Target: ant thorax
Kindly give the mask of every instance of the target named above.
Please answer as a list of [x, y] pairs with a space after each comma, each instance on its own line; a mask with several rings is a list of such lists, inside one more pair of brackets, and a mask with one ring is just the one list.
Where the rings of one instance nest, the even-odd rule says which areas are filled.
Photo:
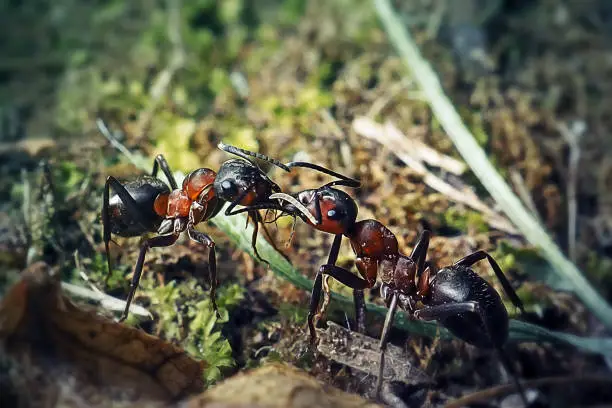
[[370, 257], [381, 261], [385, 258], [392, 258], [398, 255], [398, 243], [396, 237], [390, 230], [377, 220], [369, 219], [355, 223], [351, 229], [349, 237], [351, 241], [351, 245], [355, 253], [359, 257]]

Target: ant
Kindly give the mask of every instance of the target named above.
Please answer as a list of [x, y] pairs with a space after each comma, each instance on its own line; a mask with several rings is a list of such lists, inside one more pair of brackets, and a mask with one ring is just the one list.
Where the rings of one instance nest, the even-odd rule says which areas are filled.
[[[127, 237], [139, 236], [148, 232], [155, 232], [158, 236], [145, 240], [141, 247], [131, 282], [124, 311], [119, 321], [126, 319], [141, 276], [146, 253], [149, 248], [170, 246], [176, 243], [181, 234], [186, 231], [190, 239], [203, 245], [209, 249], [209, 272], [211, 304], [216, 313], [220, 317], [216, 301], [216, 291], [217, 283], [215, 242], [210, 236], [194, 229], [196, 225], [212, 218], [220, 212], [226, 201], [230, 203], [224, 213], [229, 216], [248, 211], [247, 223], [250, 218], [255, 223], [251, 244], [257, 258], [266, 263], [259, 255], [256, 246], [258, 226], [261, 222], [265, 233], [269, 236], [258, 210], [264, 209], [281, 210], [281, 204], [269, 198], [274, 192], [280, 193], [282, 189], [248, 158], [253, 157], [268, 162], [289, 172], [292, 167], [305, 167], [343, 178], [344, 176], [317, 165], [304, 162], [293, 162], [285, 164], [261, 154], [248, 151], [220, 143], [219, 148], [244, 159], [232, 159], [223, 163], [218, 172], [205, 168], [196, 169], [186, 175], [180, 189], [163, 155], [158, 155], [155, 159], [151, 175], [144, 175], [123, 184], [112, 176], [107, 177], [104, 190], [102, 212], [103, 236], [107, 257], [108, 270], [106, 281], [110, 278], [112, 269], [110, 255], [111, 234]], [[102, 120], [97, 120], [98, 129], [110, 140], [115, 140]], [[165, 174], [170, 186], [156, 177], [159, 169]], [[238, 204], [245, 208], [235, 209]], [[111, 187], [115, 194], [110, 195]]]
[[[356, 222], [358, 208], [354, 200], [344, 191], [324, 186], [318, 189], [309, 189], [296, 194], [296, 201], [303, 205], [316, 219], [317, 223], [311, 223], [310, 218], [304, 214], [301, 218], [316, 229], [336, 235], [330, 253], [328, 263], [321, 266], [316, 277], [312, 292], [308, 321], [312, 344], [316, 341], [314, 317], [320, 301], [322, 286], [322, 277], [326, 275], [334, 278], [354, 290], [372, 289], [379, 277], [382, 282], [381, 295], [388, 308], [380, 340], [380, 363], [375, 395], [380, 394], [383, 379], [384, 355], [390, 329], [398, 306], [414, 318], [424, 320], [436, 320], [457, 337], [479, 348], [492, 348], [497, 351], [502, 363], [511, 374], [526, 407], [527, 403], [524, 391], [503, 351], [503, 346], [508, 338], [509, 318], [500, 296], [490, 284], [470, 268], [480, 260], [487, 259], [510, 300], [524, 314], [523, 304], [497, 263], [487, 252], [479, 250], [438, 271], [426, 259], [431, 233], [427, 230], [422, 231], [409, 257], [399, 253], [397, 237], [378, 220], [369, 219]], [[361, 277], [335, 265], [342, 237], [348, 237], [356, 257], [356, 266]], [[300, 210], [290, 203], [284, 206], [285, 210], [294, 214]], [[283, 198], [273, 194], [272, 198]], [[329, 297], [327, 289], [325, 295]]]

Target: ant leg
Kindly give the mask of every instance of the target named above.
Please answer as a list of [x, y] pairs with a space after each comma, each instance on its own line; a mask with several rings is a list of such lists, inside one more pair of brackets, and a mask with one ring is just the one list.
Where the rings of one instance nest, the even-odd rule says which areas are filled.
[[511, 362], [507, 355], [501, 346], [496, 346], [496, 352], [505, 369], [509, 373], [520, 396], [525, 408], [528, 408], [529, 404], [524, 387], [519, 380], [518, 375]]
[[340, 185], [357, 188], [360, 187], [360, 181], [346, 176], [321, 166], [312, 163], [306, 162], [291, 162], [286, 164], [286, 167], [290, 168], [297, 167], [302, 167], [312, 169], [331, 176], [341, 179], [327, 184], [325, 185], [329, 187], [336, 185]]
[[254, 227], [252, 236], [251, 241], [251, 246], [253, 250], [255, 255], [259, 261], [263, 262], [269, 265], [269, 262], [264, 259], [259, 255], [256, 244], [257, 241], [259, 225], [260, 221], [259, 214], [256, 210], [248, 211], [248, 216], [253, 222]]
[[353, 292], [353, 297], [355, 308], [355, 314], [356, 332], [360, 333], [365, 334], [365, 328], [366, 306], [364, 294], [362, 290], [356, 290], [356, 288]]
[[329, 285], [329, 281], [330, 275], [323, 275], [322, 282], [323, 300], [320, 305], [319, 311], [317, 313], [314, 318], [314, 325], [317, 325], [322, 316], [324, 316], [331, 300], [331, 291]]
[[348, 270], [335, 265], [328, 264], [320, 266], [320, 273], [322, 274], [329, 275], [343, 284], [353, 289], [360, 290], [371, 288], [373, 285], [365, 279], [362, 278], [353, 273]]
[[417, 266], [417, 275], [420, 275], [424, 271], [425, 267], [425, 262], [429, 244], [431, 235], [431, 232], [428, 230], [423, 230], [423, 231], [418, 238], [416, 243], [409, 257], [416, 262]]
[[188, 229], [188, 235], [191, 240], [206, 246], [209, 250], [209, 258], [208, 256], [209, 270], [210, 296], [213, 309], [217, 315], [217, 319], [221, 317], [216, 302], [216, 289], [218, 285], [216, 266], [216, 258], [215, 243], [211, 237], [204, 233], [192, 229]]
[[266, 209], [277, 210], [282, 211], [282, 207], [275, 203], [268, 203], [256, 204], [248, 206], [239, 209], [233, 210], [239, 204], [237, 203], [234, 205], [230, 205], [226, 211], [226, 215], [230, 216], [254, 210]]
[[379, 360], [379, 371], [377, 380], [376, 384], [375, 393], [376, 398], [379, 397], [382, 386], [384, 375], [384, 362], [385, 352], [388, 341], [388, 336], [393, 323], [394, 318], [397, 308], [398, 297], [395, 292], [392, 296], [381, 334], [379, 346], [380, 353]]
[[[480, 309], [477, 302], [471, 301], [464, 302], [450, 303], [432, 306], [427, 306], [415, 311], [414, 315], [417, 319], [426, 320], [443, 320], [461, 313], [471, 312], [480, 313]], [[486, 324], [486, 319], [481, 314], [482, 321]]]
[[105, 279], [105, 285], [107, 284], [112, 272], [112, 268], [110, 256], [111, 229], [110, 222], [109, 206], [110, 192], [110, 187], [114, 190], [135, 220], [144, 227], [147, 223], [143, 216], [141, 214], [140, 209], [137, 203], [121, 183], [114, 176], [108, 176], [104, 187], [102, 212], [101, 216], [103, 227], [103, 236], [106, 252], [108, 269], [106, 278]]
[[[322, 283], [322, 274], [320, 268], [315, 278], [310, 300], [309, 311], [307, 318], [307, 324], [309, 328], [311, 344], [315, 344], [317, 338], [314, 321], [315, 313], [319, 305], [321, 295]], [[341, 234], [335, 235], [333, 243], [328, 256], [327, 264], [335, 264], [337, 260], [343, 235]]]
[[506, 294], [515, 306], [520, 310], [522, 314], [526, 313], [522, 302], [501, 269], [497, 262], [485, 251], [479, 250], [461, 259], [454, 264], [455, 266], [459, 265], [460, 266], [470, 267], [477, 262], [486, 258], [491, 266], [497, 278], [501, 284]]
[[246, 207], [235, 211], [233, 211], [237, 205], [239, 205], [242, 200], [251, 192], [250, 190], [251, 186], [234, 199], [226, 209], [224, 213], [227, 216], [235, 215], [242, 212], [248, 212], [256, 208], [259, 209], [257, 205], [249, 206], [244, 206]]
[[170, 169], [168, 164], [165, 158], [162, 154], [158, 154], [155, 158], [152, 172], [151, 176], [156, 178], [159, 166], [169, 182], [171, 187], [173, 190], [179, 188], [173, 174]]
[[260, 153], [253, 152], [233, 146], [224, 144], [223, 142], [218, 143], [218, 148], [227, 152], [233, 154], [246, 160], [252, 163], [251, 157], [259, 159], [265, 161], [274, 165], [288, 172], [291, 170], [288, 167], [279, 161], [271, 158], [267, 156]]
[[424, 264], [424, 269], [419, 273], [417, 273], [417, 295], [421, 297], [425, 296], [429, 293], [431, 285], [432, 280], [436, 275], [438, 270], [434, 263], [430, 261], [426, 261]]
[[[267, 238], [270, 244], [276, 252], [283, 256], [289, 263], [291, 261], [290, 260], [288, 256], [279, 250], [266, 225], [260, 214], [258, 212], [260, 219], [260, 223], [265, 235]], [[276, 219], [273, 221], [276, 222]]]
[[169, 235], [165, 235], [154, 237], [145, 241], [142, 245], [130, 285], [130, 289], [127, 297], [125, 310], [119, 320], [120, 323], [127, 318], [129, 312], [129, 308], [134, 296], [139, 283], [144, 263], [146, 253], [149, 248], [160, 247], [165, 247], [173, 245], [178, 240], [179, 234], [173, 234]]
[[[325, 313], [331, 297], [329, 286], [327, 284], [328, 277], [332, 277], [347, 286], [353, 289], [355, 295], [355, 291], [361, 291], [367, 288], [371, 288], [373, 285], [369, 282], [350, 272], [350, 271], [332, 264], [325, 264], [320, 267], [319, 273], [324, 275], [324, 279], [325, 285], [323, 285], [324, 293], [324, 301], [318, 313], [316, 314], [315, 319], [317, 322]], [[360, 307], [356, 304], [356, 313], [365, 314], [365, 304], [363, 304], [363, 313], [357, 309]]]
[[[490, 339], [490, 329], [482, 310], [476, 302], [471, 301], [469, 302], [451, 303], [433, 306], [429, 306], [419, 310], [415, 311], [414, 316], [419, 319], [426, 320], [436, 320], [440, 321], [458, 314], [468, 312], [477, 313]], [[511, 376], [525, 406], [527, 408], [529, 404], [523, 387], [518, 378], [516, 371], [514, 370], [501, 345], [495, 344], [490, 340], [491, 344], [495, 349], [501, 361], [505, 368]]]

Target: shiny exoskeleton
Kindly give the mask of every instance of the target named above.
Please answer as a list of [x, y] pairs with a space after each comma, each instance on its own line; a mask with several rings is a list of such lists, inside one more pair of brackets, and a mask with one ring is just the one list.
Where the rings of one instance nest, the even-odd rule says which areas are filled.
[[[475, 346], [497, 350], [508, 370], [514, 372], [501, 350], [508, 337], [508, 314], [497, 291], [485, 280], [472, 270], [471, 266], [481, 260], [487, 259], [506, 293], [515, 306], [524, 312], [522, 303], [494, 259], [484, 251], [477, 251], [438, 271], [426, 259], [431, 233], [425, 229], [419, 237], [410, 255], [399, 254], [397, 239], [394, 234], [380, 222], [372, 219], [357, 221], [357, 205], [346, 192], [329, 187], [299, 192], [295, 197], [318, 221], [314, 224], [305, 217], [301, 218], [316, 229], [336, 235], [327, 264], [321, 266], [315, 279], [308, 318], [311, 340], [316, 341], [314, 318], [319, 305], [322, 290], [323, 276], [329, 276], [356, 290], [371, 289], [379, 278], [381, 282], [381, 294], [389, 309], [384, 325], [380, 342], [381, 355], [376, 393], [380, 392], [384, 362], [384, 353], [390, 328], [398, 306], [415, 318], [425, 320], [436, 320], [459, 338]], [[335, 265], [342, 237], [347, 237], [356, 256], [356, 266], [361, 277]], [[287, 211], [294, 212], [295, 208], [290, 204], [283, 206]]]
[[[280, 192], [280, 187], [249, 159], [256, 158], [270, 163], [288, 172], [294, 167], [304, 167], [342, 178], [343, 176], [317, 165], [304, 162], [293, 162], [285, 164], [261, 154], [248, 151], [220, 143], [218, 148], [242, 158], [229, 160], [223, 163], [217, 173], [210, 169], [202, 168], [190, 172], [184, 179], [181, 187], [178, 186], [168, 164], [162, 155], [156, 156], [151, 176], [143, 176], [123, 184], [110, 175], [105, 183], [102, 212], [103, 231], [108, 265], [107, 281], [112, 269], [109, 253], [111, 234], [127, 237], [138, 236], [148, 232], [160, 234], [147, 240], [142, 244], [131, 282], [125, 309], [119, 321], [126, 318], [141, 275], [147, 250], [153, 247], [164, 247], [173, 245], [183, 232], [187, 232], [190, 239], [209, 248], [209, 272], [212, 306], [218, 315], [215, 292], [217, 285], [215, 243], [211, 237], [195, 229], [196, 225], [212, 218], [229, 202], [224, 215], [234, 215], [245, 211], [254, 224], [251, 246], [257, 258], [268, 263], [259, 256], [256, 245], [258, 226], [262, 224], [265, 234], [269, 235], [259, 211], [263, 209], [281, 210], [279, 202], [270, 198], [273, 193]], [[110, 141], [113, 137], [100, 119], [97, 126]], [[170, 183], [170, 187], [156, 177], [160, 168]], [[239, 204], [245, 208], [236, 209]], [[111, 188], [115, 194], [110, 196]]]
[[[230, 160], [223, 163], [218, 173], [206, 168], [197, 169], [186, 175], [180, 188], [162, 154], [155, 158], [152, 174], [142, 176], [122, 184], [115, 177], [109, 176], [105, 184], [102, 210], [103, 234], [107, 254], [108, 270], [107, 281], [112, 269], [109, 253], [111, 234], [127, 237], [139, 236], [150, 231], [160, 235], [146, 240], [142, 244], [131, 282], [125, 309], [119, 321], [126, 318], [142, 272], [146, 253], [149, 248], [171, 246], [177, 241], [182, 232], [187, 232], [190, 239], [209, 248], [209, 274], [211, 290], [211, 303], [218, 315], [215, 293], [217, 285], [215, 244], [213, 239], [205, 233], [195, 230], [195, 226], [216, 216], [226, 202], [230, 203], [224, 214], [231, 215], [246, 211], [255, 224], [252, 244], [255, 254], [259, 257], [256, 247], [257, 227], [262, 220], [257, 211], [261, 209], [279, 209], [278, 201], [268, 199], [272, 192], [281, 191], [279, 187], [266, 176], [260, 168], [247, 160]], [[168, 180], [170, 187], [156, 176], [160, 168]], [[239, 149], [223, 145], [224, 150], [241, 155]], [[276, 165], [283, 165], [258, 153], [257, 158], [267, 160]], [[109, 132], [100, 120], [98, 124], [102, 132]], [[231, 212], [237, 205], [246, 206], [242, 209]], [[111, 188], [115, 194], [110, 195]], [[107, 134], [107, 139], [113, 137]]]
[[[212, 188], [216, 173], [212, 170], [203, 168], [192, 171], [184, 178], [182, 186], [179, 188], [167, 163], [162, 155], [157, 155], [151, 176], [143, 176], [123, 184], [112, 176], [108, 177], [105, 185], [103, 201], [102, 218], [108, 266], [107, 280], [112, 270], [109, 251], [111, 234], [127, 237], [139, 236], [147, 232], [157, 232], [158, 236], [145, 240], [141, 247], [131, 282], [125, 309], [119, 321], [127, 319], [129, 308], [138, 285], [144, 264], [146, 252], [149, 248], [171, 246], [177, 241], [182, 232], [187, 232], [190, 239], [209, 248], [209, 274], [211, 289], [211, 301], [214, 309], [218, 314], [215, 293], [217, 285], [215, 243], [211, 237], [195, 229], [196, 225], [215, 216], [225, 203], [216, 197]], [[170, 187], [156, 177], [160, 167], [170, 183]], [[111, 187], [115, 194], [110, 196]]]

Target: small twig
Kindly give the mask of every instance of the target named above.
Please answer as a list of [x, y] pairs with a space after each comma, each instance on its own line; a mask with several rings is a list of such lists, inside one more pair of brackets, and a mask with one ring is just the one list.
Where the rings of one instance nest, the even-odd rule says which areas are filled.
[[335, 119], [331, 114], [328, 109], [323, 109], [319, 112], [324, 122], [328, 125], [332, 132], [335, 140], [336, 138], [339, 142], [340, 157], [342, 161], [345, 168], [351, 170], [353, 165], [352, 157], [350, 153], [350, 147], [347, 136], [340, 127]]
[[[513, 384], [507, 384], [493, 387], [475, 392], [457, 399], [445, 405], [445, 408], [459, 408], [471, 405], [476, 403], [493, 399], [510, 393], [516, 391], [516, 386]], [[525, 388], [534, 388], [549, 385], [561, 385], [570, 384], [574, 385], [578, 382], [583, 382], [594, 383], [596, 382], [612, 384], [612, 376], [594, 375], [586, 375], [582, 377], [572, 376], [558, 377], [546, 377], [534, 380], [528, 381], [522, 383]]]
[[[81, 267], [80, 259], [78, 249], [74, 253], [74, 257], [75, 267], [81, 278], [91, 287], [88, 289], [72, 284], [66, 282], [62, 282], [62, 287], [67, 291], [73, 294], [99, 303], [101, 307], [113, 311], [123, 312], [126, 306], [126, 302], [108, 295], [101, 290], [90, 280], [88, 276]], [[140, 316], [152, 318], [152, 314], [142, 306], [132, 303], [130, 306], [130, 312]]]
[[460, 190], [452, 186], [436, 175], [429, 171], [421, 161], [422, 157], [427, 157], [430, 164], [451, 168], [456, 172], [464, 165], [449, 157], [445, 156], [426, 146], [426, 149], [417, 144], [411, 145], [406, 137], [392, 124], [388, 122], [385, 126], [378, 125], [369, 119], [361, 117], [354, 119], [353, 128], [357, 133], [380, 143], [394, 153], [397, 158], [423, 177], [423, 182], [430, 187], [456, 202], [461, 203], [483, 214], [491, 227], [512, 234], [517, 234], [518, 232], [509, 221], [489, 207], [467, 188]]
[[568, 177], [567, 184], [568, 216], [568, 254], [570, 259], [574, 262], [576, 261], [576, 231], [577, 209], [576, 188], [578, 167], [580, 159], [580, 140], [585, 130], [584, 127], [575, 126], [571, 129], [563, 123], [558, 123], [557, 128], [569, 147]]
[[551, 264], [560, 279], [567, 280], [574, 292], [605, 326], [612, 327], [612, 308], [593, 287], [576, 266], [566, 258], [552, 239], [542, 227], [526, 209], [504, 180], [492, 165], [483, 151], [444, 92], [439, 79], [428, 62], [424, 60], [418, 48], [402, 23], [395, 14], [389, 0], [374, 0], [376, 9], [390, 40], [402, 56], [405, 63], [413, 73], [413, 77], [423, 91], [435, 116], [469, 166], [489, 193], [498, 203], [510, 220], [523, 234], [531, 244], [541, 249], [542, 254]]
[[127, 157], [130, 162], [136, 166], [138, 166], [138, 161], [136, 157], [122, 144], [115, 138], [101, 118], [96, 119], [96, 123], [101, 134], [108, 140], [111, 145], [125, 156]]
[[418, 140], [408, 137], [399, 130], [392, 122], [388, 121], [383, 125], [376, 123], [372, 119], [365, 117], [356, 117], [352, 124], [354, 130], [364, 137], [377, 141], [392, 151], [396, 151], [398, 148], [408, 153], [420, 161], [422, 161], [433, 167], [438, 167], [450, 173], [457, 175], [462, 175], [465, 171], [467, 166], [462, 162], [439, 152]]
[[[116, 312], [123, 312], [125, 308], [126, 302], [124, 301], [102, 293], [66, 282], [61, 282], [62, 288], [73, 295], [99, 303], [102, 308]], [[130, 306], [129, 313], [145, 317], [152, 318], [151, 313], [141, 306], [136, 304], [131, 304]]]
[[541, 223], [542, 221], [537, 210], [537, 208], [533, 199], [525, 184], [525, 182], [522, 176], [519, 171], [515, 169], [511, 169], [509, 174], [513, 184], [519, 196], [523, 202], [531, 212], [536, 219]]
[[382, 96], [374, 101], [371, 106], [366, 115], [367, 117], [374, 118], [398, 95], [412, 84], [412, 82], [408, 77], [396, 84], [392, 85], [388, 92], [387, 92]]

